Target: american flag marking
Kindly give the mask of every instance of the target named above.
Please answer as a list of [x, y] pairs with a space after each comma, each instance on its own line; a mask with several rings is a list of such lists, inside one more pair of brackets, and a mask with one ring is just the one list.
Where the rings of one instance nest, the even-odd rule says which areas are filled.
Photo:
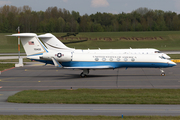
[[28, 44], [30, 45], [34, 45], [34, 41], [29, 41]]

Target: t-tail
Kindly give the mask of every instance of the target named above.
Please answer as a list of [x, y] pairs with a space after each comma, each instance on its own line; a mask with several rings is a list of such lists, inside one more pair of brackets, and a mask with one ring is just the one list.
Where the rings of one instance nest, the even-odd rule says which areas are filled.
[[52, 34], [50, 33], [45, 33], [47, 34], [40, 35], [39, 34], [38, 39], [39, 37], [46, 46], [49, 50], [73, 50], [65, 45]]
[[8, 36], [14, 36], [19, 37], [21, 38], [21, 42], [27, 55], [27, 59], [28, 57], [33, 58], [34, 58], [38, 57], [39, 60], [39, 55], [40, 56], [44, 54], [44, 53], [48, 53], [48, 50], [46, 48], [38, 38], [36, 34], [32, 33], [22, 33], [18, 34], [13, 34]]

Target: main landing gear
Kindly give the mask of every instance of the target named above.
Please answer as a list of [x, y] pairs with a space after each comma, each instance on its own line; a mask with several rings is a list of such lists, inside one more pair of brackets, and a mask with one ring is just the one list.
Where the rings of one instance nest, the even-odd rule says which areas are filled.
[[165, 76], [165, 73], [163, 69], [161, 68], [160, 67], [161, 75], [161, 76]]
[[84, 69], [82, 73], [80, 75], [81, 78], [83, 78], [87, 76], [88, 73], [89, 75], [89, 69]]

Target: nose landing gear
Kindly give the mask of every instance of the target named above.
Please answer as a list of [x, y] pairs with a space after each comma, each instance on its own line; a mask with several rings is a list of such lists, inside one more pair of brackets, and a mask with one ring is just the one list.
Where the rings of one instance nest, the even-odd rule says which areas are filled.
[[80, 75], [81, 78], [83, 78], [87, 76], [88, 73], [89, 75], [89, 69], [84, 69], [82, 73]]
[[165, 73], [163, 69], [161, 68], [160, 67], [161, 75], [161, 76], [165, 76]]

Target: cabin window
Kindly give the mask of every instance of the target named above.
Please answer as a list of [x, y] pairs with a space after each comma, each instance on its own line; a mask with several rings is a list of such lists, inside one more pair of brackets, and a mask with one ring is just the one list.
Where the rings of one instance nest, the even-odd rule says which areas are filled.
[[133, 58], [130, 60], [133, 62], [136, 60]]
[[167, 59], [165, 57], [161, 56], [159, 56], [159, 58], [163, 59]]
[[120, 58], [117, 58], [117, 61], [120, 61]]
[[113, 61], [113, 58], [108, 59], [111, 61]]
[[126, 62], [129, 60], [126, 58], [123, 60]]
[[99, 57], [98, 59], [96, 56], [95, 61], [99, 61]]
[[106, 61], [106, 58], [102, 58], [102, 61]]

